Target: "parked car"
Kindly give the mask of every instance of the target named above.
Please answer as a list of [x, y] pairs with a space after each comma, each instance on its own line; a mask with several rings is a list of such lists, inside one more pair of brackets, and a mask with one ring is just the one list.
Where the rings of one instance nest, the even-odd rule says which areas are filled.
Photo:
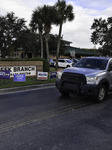
[[52, 67], [54, 67], [55, 62], [50, 58], [49, 61], [49, 65]]
[[62, 71], [58, 72], [58, 78], [56, 81], [56, 86], [59, 90], [61, 94], [66, 95], [76, 94], [81, 95], [88, 95], [96, 98], [93, 98], [98, 102], [102, 102], [105, 98], [105, 97], [108, 93], [112, 92], [112, 58], [106, 57], [87, 57], [81, 59], [76, 63], [75, 67], [65, 69]]
[[80, 60], [76, 59], [71, 60], [75, 63], [76, 63]]
[[[58, 67], [63, 68], [72, 67], [73, 63], [74, 62], [69, 59], [64, 59], [60, 58], [62, 59], [58, 59]], [[56, 61], [54, 65], [55, 67], [56, 65]]]

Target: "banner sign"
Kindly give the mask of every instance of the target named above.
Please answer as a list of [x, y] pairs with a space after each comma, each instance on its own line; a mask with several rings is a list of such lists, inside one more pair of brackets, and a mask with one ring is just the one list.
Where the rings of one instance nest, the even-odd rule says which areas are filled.
[[14, 77], [14, 82], [22, 82], [26, 81], [26, 75], [24, 74], [15, 74]]
[[13, 77], [14, 74], [26, 74], [26, 76], [31, 76], [36, 75], [36, 66], [2, 66], [4, 67], [0, 67], [0, 70], [3, 70], [10, 71], [10, 77]]
[[57, 74], [57, 72], [50, 72], [50, 79], [56, 78]]
[[10, 71], [0, 70], [0, 79], [10, 79]]
[[48, 78], [48, 72], [38, 72], [37, 77], [38, 80], [47, 80]]

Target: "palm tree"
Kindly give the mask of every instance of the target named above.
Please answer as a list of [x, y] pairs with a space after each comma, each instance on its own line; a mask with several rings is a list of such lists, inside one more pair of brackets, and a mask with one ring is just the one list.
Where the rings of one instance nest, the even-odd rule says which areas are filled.
[[58, 1], [55, 5], [57, 12], [56, 13], [57, 17], [56, 24], [59, 25], [59, 29], [58, 40], [57, 44], [56, 59], [56, 70], [58, 67], [58, 60], [60, 47], [60, 43], [62, 30], [63, 23], [66, 23], [66, 21], [72, 21], [74, 19], [73, 6], [69, 4], [70, 5], [67, 5], [65, 0], [60, 0], [62, 1], [59, 0]]
[[55, 10], [54, 6], [52, 6], [44, 5], [42, 9], [43, 9], [44, 22], [43, 20], [44, 26], [45, 37], [46, 49], [47, 57], [47, 61], [49, 61], [49, 47], [48, 42], [49, 42], [51, 27], [53, 23], [54, 25], [55, 16], [54, 18], [55, 14]]
[[38, 8], [34, 10], [36, 11], [33, 11], [33, 12], [31, 20], [30, 25], [32, 28], [32, 30], [36, 32], [38, 29], [39, 32], [41, 44], [41, 58], [43, 58], [43, 25], [44, 27], [43, 18], [43, 10], [42, 9], [44, 8], [40, 7], [36, 7]]
[[41, 42], [41, 57], [43, 57], [43, 33], [44, 31], [45, 39], [46, 47], [47, 59], [49, 62], [49, 47], [48, 43], [50, 36], [49, 36], [51, 29], [52, 24], [54, 24], [54, 17], [55, 11], [54, 6], [51, 6], [45, 5], [41, 7], [37, 7], [37, 9], [33, 12], [31, 21], [30, 25], [33, 29], [34, 30], [36, 31], [38, 28]]

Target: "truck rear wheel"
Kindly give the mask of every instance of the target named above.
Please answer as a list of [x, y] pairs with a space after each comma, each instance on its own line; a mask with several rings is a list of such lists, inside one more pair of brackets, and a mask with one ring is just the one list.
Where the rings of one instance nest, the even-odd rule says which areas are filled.
[[96, 101], [99, 102], [103, 102], [107, 93], [106, 87], [103, 85], [101, 85], [98, 90], [98, 93], [96, 99], [97, 97]]

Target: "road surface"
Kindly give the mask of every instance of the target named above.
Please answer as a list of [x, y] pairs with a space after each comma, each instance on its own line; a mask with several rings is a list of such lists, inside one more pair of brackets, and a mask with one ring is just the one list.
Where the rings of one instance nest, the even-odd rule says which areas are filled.
[[111, 150], [112, 148], [112, 96], [108, 96], [107, 101], [99, 104], [94, 102], [92, 98], [82, 97], [62, 97], [58, 91], [55, 87], [50, 87], [48, 88], [43, 88], [26, 91], [17, 92], [3, 95], [3, 93], [0, 97], [0, 150]]

